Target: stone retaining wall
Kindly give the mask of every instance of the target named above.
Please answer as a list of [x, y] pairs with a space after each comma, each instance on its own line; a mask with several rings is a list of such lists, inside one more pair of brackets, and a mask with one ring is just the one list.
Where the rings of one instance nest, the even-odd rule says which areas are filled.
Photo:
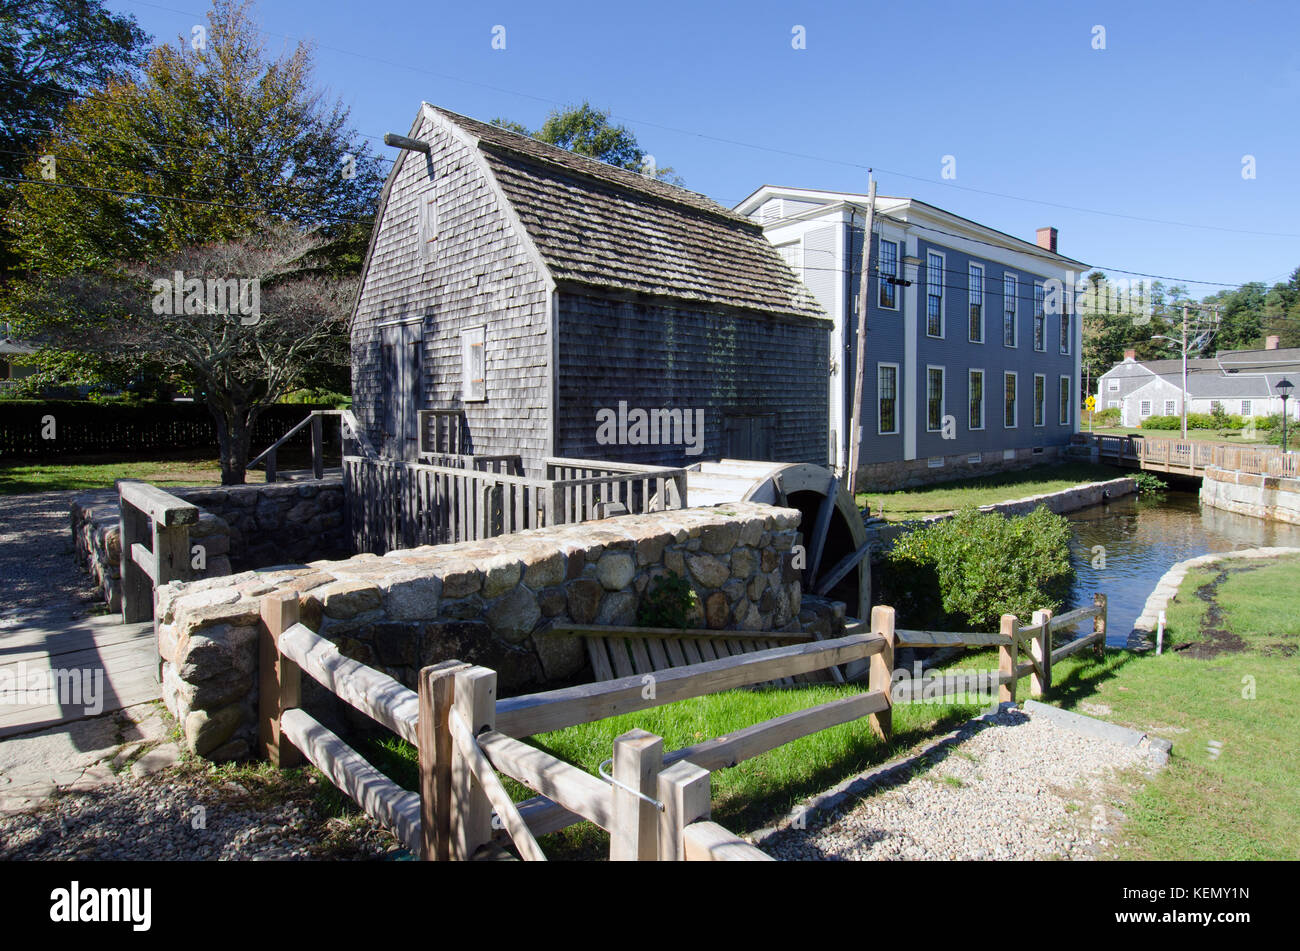
[[[273, 564], [297, 562], [309, 557], [342, 557], [348, 550], [343, 514], [343, 494], [339, 477], [327, 479], [224, 487], [165, 488], [170, 493], [200, 508], [200, 521], [190, 529], [191, 546], [202, 545], [202, 569], [194, 571], [197, 579], [227, 576], [235, 572]], [[71, 527], [79, 563], [88, 571], [112, 613], [121, 611], [119, 509], [116, 490], [98, 490], [76, 498], [71, 505]]]
[[[1044, 505], [1054, 513], [1061, 514], [1096, 505], [1108, 500], [1135, 494], [1137, 490], [1137, 480], [1129, 476], [1101, 482], [1082, 484], [1062, 490], [978, 507], [981, 512], [998, 512], [1007, 516], [1027, 515], [1040, 505]], [[866, 520], [868, 539], [872, 542], [871, 555], [873, 562], [879, 562], [902, 535], [954, 517], [954, 513], [950, 512], [906, 522], [889, 522], [875, 516]]]
[[1206, 506], [1227, 511], [1300, 525], [1300, 480], [1266, 476], [1211, 467], [1204, 472], [1199, 500]]
[[[338, 645], [343, 654], [384, 671], [414, 689], [420, 667], [453, 658], [496, 669], [501, 695], [574, 680], [588, 665], [581, 639], [543, 634], [548, 623], [632, 624], [654, 579], [671, 573], [688, 579], [695, 594], [691, 626], [748, 630], [802, 630], [800, 572], [791, 566], [791, 549], [798, 539], [799, 511], [748, 503], [724, 506], [631, 516], [523, 532], [486, 541], [434, 546], [245, 572], [230, 577], [167, 585], [158, 590], [158, 647], [164, 663], [163, 701], [182, 724], [190, 750], [214, 760], [238, 759], [250, 754], [256, 733], [258, 622], [261, 597], [275, 591], [296, 591], [303, 623]], [[809, 608], [809, 625], [842, 630], [843, 606], [826, 609]], [[320, 701], [309, 694], [310, 678], [304, 678], [304, 707]]]

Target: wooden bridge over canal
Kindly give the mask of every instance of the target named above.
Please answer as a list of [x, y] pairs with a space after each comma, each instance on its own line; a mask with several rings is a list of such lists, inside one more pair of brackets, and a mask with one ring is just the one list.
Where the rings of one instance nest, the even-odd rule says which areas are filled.
[[1202, 477], [1209, 467], [1279, 478], [1297, 478], [1300, 474], [1300, 453], [1282, 453], [1279, 448], [1247, 446], [1196, 440], [1186, 440], [1080, 433], [1073, 436], [1072, 445], [1086, 447], [1093, 450], [1096, 461], [1149, 471]]

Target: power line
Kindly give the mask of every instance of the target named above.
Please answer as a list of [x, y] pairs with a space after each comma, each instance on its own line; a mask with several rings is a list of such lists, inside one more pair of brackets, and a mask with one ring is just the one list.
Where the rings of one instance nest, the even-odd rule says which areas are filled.
[[[912, 175], [874, 165], [875, 170], [908, 179], [994, 197], [1085, 213], [1142, 222], [1264, 237], [1300, 238], [1300, 233], [1263, 232], [1145, 217], [1010, 195], [956, 184], [950, 181]], [[862, 163], [782, 149], [670, 126], [620, 114], [611, 114], [616, 118], [631, 123], [750, 149], [866, 170], [874, 167]], [[566, 104], [550, 98], [467, 79], [461, 76], [446, 74], [408, 63], [389, 60], [339, 47], [317, 44], [321, 48], [375, 62], [469, 85], [562, 107]], [[194, 18], [195, 13], [140, 0], [126, 1]], [[265, 35], [281, 37], [298, 42], [306, 42], [306, 38], [284, 33], [258, 30]]]

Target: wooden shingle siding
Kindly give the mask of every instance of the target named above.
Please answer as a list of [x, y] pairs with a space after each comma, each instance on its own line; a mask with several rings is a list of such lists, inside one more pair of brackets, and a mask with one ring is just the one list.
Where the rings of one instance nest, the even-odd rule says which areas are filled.
[[[381, 215], [353, 323], [352, 336], [354, 410], [376, 445], [381, 445], [385, 397], [379, 325], [392, 320], [419, 318], [423, 325], [421, 408], [464, 408], [471, 452], [487, 454], [514, 452], [536, 459], [545, 457], [549, 432], [549, 396], [546, 372], [550, 351], [547, 312], [549, 285], [532, 260], [471, 149], [461, 138], [426, 118], [411, 134], [431, 144], [430, 156], [403, 151]], [[486, 327], [486, 401], [462, 403], [461, 330]], [[419, 231], [421, 208], [431, 185], [436, 190], [438, 235], [433, 265], [422, 264]]]
[[[824, 463], [827, 451], [827, 366], [830, 338], [824, 321], [782, 321], [767, 316], [671, 301], [619, 300], [562, 286], [557, 296], [558, 373], [557, 454], [650, 464], [681, 465], [723, 457], [728, 416], [751, 418], [776, 414], [768, 445], [774, 461]], [[704, 410], [705, 441], [703, 454], [689, 457], [681, 445], [600, 445], [596, 439], [598, 408], [617, 410], [620, 399], [631, 408]]]

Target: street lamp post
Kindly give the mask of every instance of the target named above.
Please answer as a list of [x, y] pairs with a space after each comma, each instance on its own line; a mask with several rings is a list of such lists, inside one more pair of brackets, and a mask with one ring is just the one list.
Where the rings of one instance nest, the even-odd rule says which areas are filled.
[[1282, 450], [1285, 455], [1287, 451], [1287, 400], [1294, 385], [1288, 380], [1284, 378], [1276, 384], [1276, 388], [1280, 393], [1282, 401]]

